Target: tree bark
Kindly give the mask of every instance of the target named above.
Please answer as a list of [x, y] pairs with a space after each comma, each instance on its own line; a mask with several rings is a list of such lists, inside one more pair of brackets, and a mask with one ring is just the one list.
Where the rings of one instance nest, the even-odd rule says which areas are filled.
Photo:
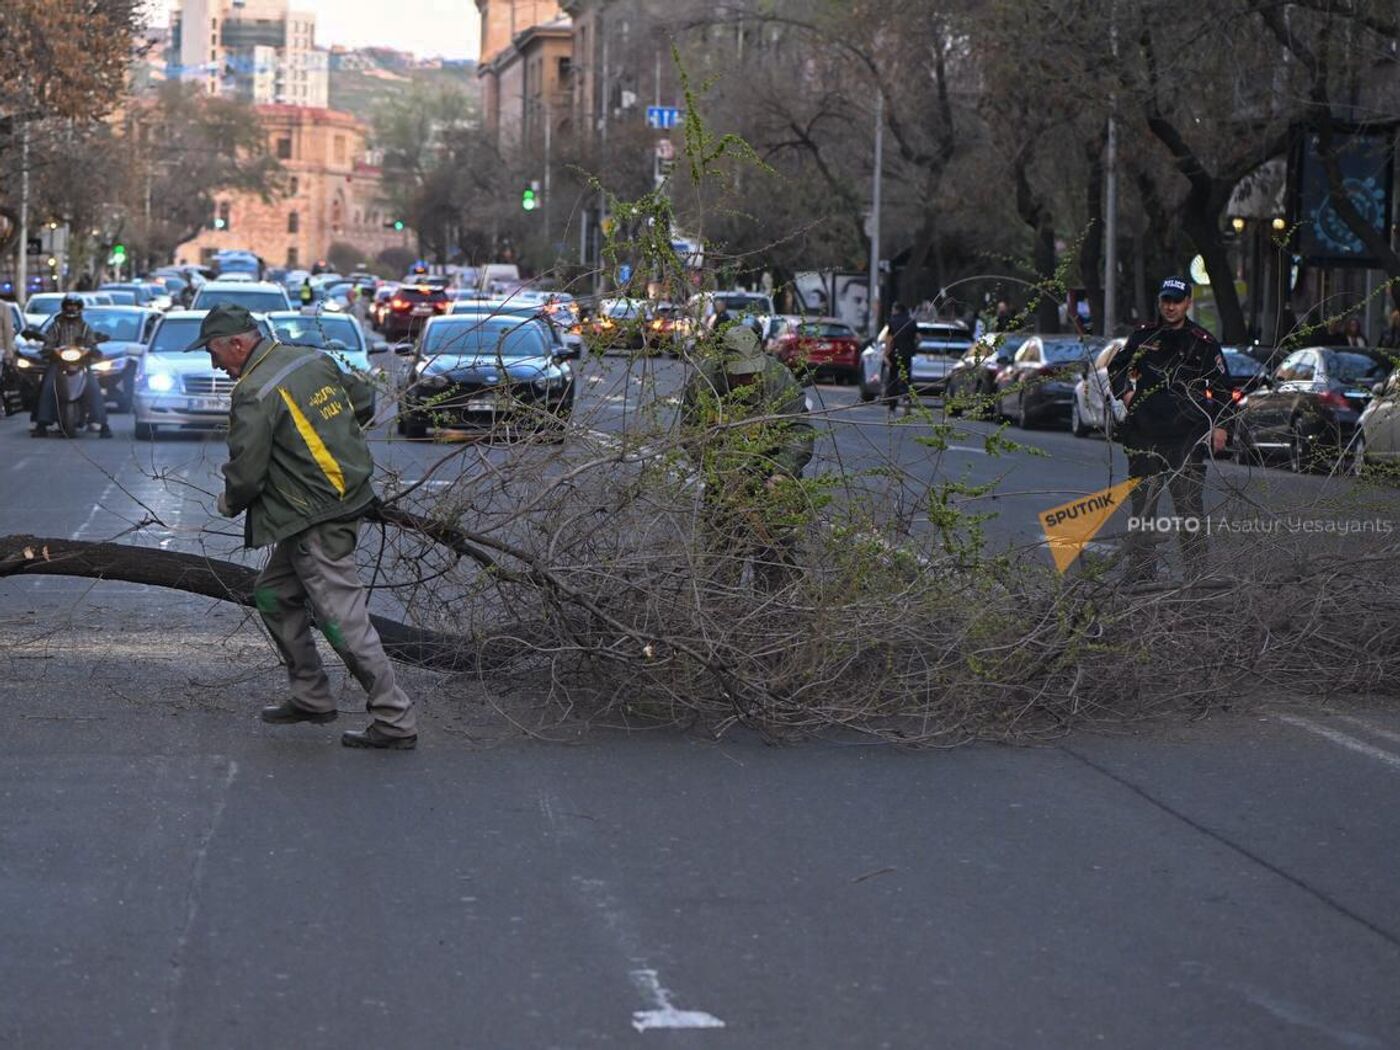
[[[254, 571], [236, 563], [190, 554], [110, 543], [78, 541], [22, 535], [0, 536], [0, 578], [16, 575], [54, 575], [118, 581], [173, 589], [254, 609], [253, 593]], [[371, 618], [389, 656], [397, 661], [441, 671], [455, 672], [480, 671], [505, 662], [498, 655], [489, 659], [480, 651], [483, 641], [421, 629], [373, 614]]]

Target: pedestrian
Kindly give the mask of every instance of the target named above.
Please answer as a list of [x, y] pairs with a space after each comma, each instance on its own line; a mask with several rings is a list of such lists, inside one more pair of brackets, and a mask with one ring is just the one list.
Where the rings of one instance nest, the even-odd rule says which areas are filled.
[[1379, 348], [1400, 349], [1400, 309], [1392, 309], [1389, 315], [1388, 326], [1383, 332], [1378, 343]]
[[[1220, 345], [1211, 333], [1186, 317], [1191, 305], [1191, 283], [1175, 275], [1164, 280], [1159, 291], [1159, 320], [1138, 328], [1108, 366], [1111, 393], [1126, 411], [1114, 405], [1115, 419], [1122, 415], [1116, 430], [1127, 452], [1130, 477], [1138, 481], [1131, 494], [1132, 516], [1139, 522], [1156, 521], [1158, 501], [1165, 486], [1171, 497], [1187, 574], [1200, 576], [1205, 568], [1204, 495], [1205, 457], [1223, 452], [1227, 432], [1218, 425], [1218, 414], [1229, 401], [1228, 375]], [[1126, 545], [1128, 582], [1149, 582], [1157, 570], [1152, 533], [1140, 527], [1129, 531]]]
[[1011, 330], [1014, 324], [1014, 318], [1008, 302], [1004, 300], [999, 300], [996, 306], [996, 310], [992, 325], [992, 332], [1003, 332]]
[[1347, 319], [1343, 332], [1344, 345], [1351, 347], [1366, 347], [1367, 343], [1360, 318], [1354, 316]]
[[367, 708], [373, 719], [366, 729], [344, 732], [341, 742], [348, 747], [410, 749], [418, 743], [414, 705], [401, 688], [368, 613], [367, 600], [354, 560], [360, 520], [377, 501], [371, 483], [373, 460], [361, 427], [373, 416], [373, 388], [362, 376], [341, 368], [321, 350], [281, 344], [262, 335], [253, 316], [241, 306], [220, 303], [202, 320], [199, 339], [187, 350], [207, 349], [214, 366], [235, 379], [228, 431], [229, 460], [224, 466], [225, 486], [217, 507], [226, 518], [245, 514], [244, 541], [248, 548], [274, 548], [254, 583], [254, 602], [286, 665], [291, 698], [261, 710], [262, 720], [271, 724], [326, 723], [337, 718], [336, 704], [312, 635], [313, 620], [367, 693]]
[[309, 276], [303, 280], [299, 293], [299, 299], [300, 303], [303, 308], [309, 307], [313, 304], [314, 298], [314, 293]]
[[895, 300], [886, 330], [884, 357], [886, 369], [886, 379], [882, 396], [892, 418], [900, 400], [905, 400], [905, 416], [912, 412], [913, 399], [910, 383], [912, 365], [918, 344], [917, 323], [902, 302]]
[[[716, 580], [737, 587], [746, 564], [751, 566], [755, 587], [772, 593], [796, 578], [796, 524], [805, 509], [804, 494], [796, 482], [812, 457], [815, 433], [806, 416], [806, 400], [800, 385], [786, 365], [762, 352], [757, 336], [748, 325], [733, 325], [720, 338], [718, 352], [704, 356], [682, 392], [682, 423], [692, 437], [686, 442], [703, 480], [702, 524], [706, 559], [716, 567]], [[752, 419], [753, 426], [734, 425]]]

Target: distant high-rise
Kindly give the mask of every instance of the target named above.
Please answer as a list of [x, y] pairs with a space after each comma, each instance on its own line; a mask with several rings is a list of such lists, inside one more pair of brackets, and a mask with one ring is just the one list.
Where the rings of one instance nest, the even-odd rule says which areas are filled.
[[315, 14], [290, 10], [288, 0], [174, 0], [171, 16], [171, 39], [168, 54], [168, 78], [197, 84], [208, 93], [244, 99], [255, 104], [279, 104], [323, 109], [329, 104], [328, 53], [314, 48]]

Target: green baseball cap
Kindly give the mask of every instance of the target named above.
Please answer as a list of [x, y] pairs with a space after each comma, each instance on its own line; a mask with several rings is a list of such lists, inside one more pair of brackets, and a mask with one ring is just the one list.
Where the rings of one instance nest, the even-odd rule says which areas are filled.
[[237, 335], [256, 330], [258, 326], [256, 321], [247, 309], [235, 304], [224, 303], [214, 306], [202, 320], [198, 341], [185, 348], [186, 352], [206, 349], [212, 339]]
[[725, 331], [722, 337], [723, 356], [722, 360], [724, 371], [730, 375], [750, 375], [762, 373], [766, 367], [766, 358], [760, 348], [758, 335], [749, 326], [740, 324], [731, 327]]

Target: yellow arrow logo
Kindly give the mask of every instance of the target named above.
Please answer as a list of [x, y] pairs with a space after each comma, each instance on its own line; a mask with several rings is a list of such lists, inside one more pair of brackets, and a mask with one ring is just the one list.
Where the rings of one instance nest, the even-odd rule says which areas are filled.
[[1084, 548], [1103, 527], [1140, 479], [1131, 478], [1121, 483], [1041, 513], [1041, 524], [1058, 571], [1064, 573], [1080, 555]]

